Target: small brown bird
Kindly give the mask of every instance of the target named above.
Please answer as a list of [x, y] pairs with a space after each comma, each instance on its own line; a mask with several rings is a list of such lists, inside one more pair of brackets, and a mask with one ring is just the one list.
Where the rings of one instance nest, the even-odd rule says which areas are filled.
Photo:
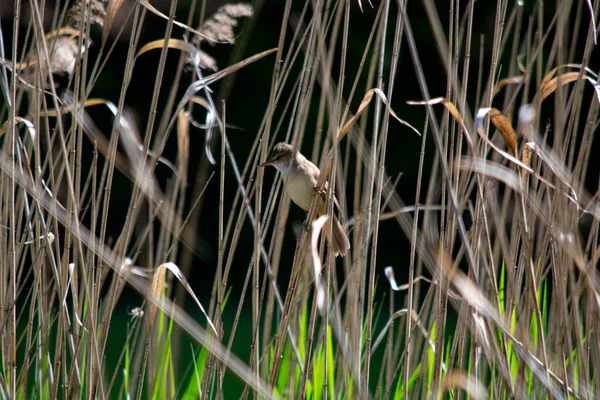
[[[271, 166], [275, 167], [282, 175], [285, 182], [287, 182], [286, 191], [291, 200], [308, 213], [320, 174], [319, 168], [306, 158], [299, 152], [295, 152], [293, 147], [286, 143], [279, 143], [274, 147], [269, 160], [260, 165], [260, 167]], [[334, 216], [332, 225], [330, 224], [331, 218], [325, 225], [325, 229], [329, 238], [329, 231], [333, 225], [331, 248], [335, 255], [345, 256], [350, 246], [349, 241], [338, 219]], [[316, 211], [319, 216], [327, 215], [325, 196], [323, 193], [316, 193], [318, 197], [316, 207]]]

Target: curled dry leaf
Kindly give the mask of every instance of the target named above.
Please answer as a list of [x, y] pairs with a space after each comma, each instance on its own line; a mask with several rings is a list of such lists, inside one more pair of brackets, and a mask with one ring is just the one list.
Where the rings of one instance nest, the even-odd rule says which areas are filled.
[[191, 43], [178, 39], [157, 39], [159, 40], [152, 41], [144, 45], [136, 54], [136, 58], [149, 51], [155, 49], [162, 49], [165, 44], [165, 40], [167, 42], [166, 44], [167, 48], [176, 49], [186, 52], [195, 57], [196, 49]]
[[[377, 339], [373, 342], [373, 346], [370, 349], [372, 355], [376, 350], [383, 340], [393, 321], [398, 318], [409, 313], [407, 309], [401, 309], [393, 313], [389, 319], [386, 324], [382, 329]], [[426, 329], [413, 308], [411, 318], [415, 322], [421, 333], [427, 341], [431, 349], [435, 350], [435, 345], [431, 339]], [[446, 368], [442, 366], [444, 372]]]
[[[505, 166], [480, 158], [462, 157], [460, 165], [461, 169], [479, 173], [502, 182], [511, 187], [515, 192], [522, 192], [520, 177], [514, 172]], [[590, 208], [586, 208], [579, 203], [577, 193], [556, 167], [552, 165], [552, 161], [540, 150], [535, 146], [530, 147], [538, 156], [548, 166], [562, 182], [563, 186], [568, 189], [568, 193], [564, 193], [565, 197], [580, 209], [595, 214]], [[532, 174], [537, 179], [545, 184], [551, 189], [556, 189], [556, 186], [538, 174], [522, 162], [510, 156], [510, 160], [522, 168], [521, 177], [528, 173]]]
[[[162, 299], [166, 275], [166, 268], [162, 265], [155, 270], [152, 281], [151, 288], [151, 294], [157, 298]], [[157, 305], [153, 302], [149, 302], [148, 307], [148, 319], [149, 329], [151, 332], [153, 326], [157, 311]]]
[[[21, 123], [25, 125], [28, 131], [32, 141], [34, 144], [36, 141], [36, 131], [35, 127], [32, 122], [26, 119], [19, 117], [15, 117], [15, 122], [17, 123]], [[8, 128], [8, 122], [7, 120], [0, 128], [0, 138], [5, 134]]]
[[408, 127], [421, 136], [420, 132], [415, 128], [411, 125], [405, 121], [399, 118], [392, 109], [385, 95], [381, 90], [377, 88], [373, 88], [368, 91], [361, 102], [355, 115], [352, 117], [343, 125], [338, 134], [338, 142], [339, 144], [347, 134], [352, 126], [358, 119], [366, 109], [372, 100], [374, 95], [377, 95], [384, 105], [390, 114], [398, 121]]
[[[581, 80], [587, 80], [591, 83], [595, 90], [600, 103], [600, 85], [598, 85], [597, 75], [589, 68], [579, 64], [568, 63], [554, 68], [545, 75], [542, 79], [538, 96], [540, 96], [540, 102], [545, 99], [560, 87], [574, 81]], [[510, 84], [521, 84], [525, 79], [525, 75], [510, 77], [501, 80], [494, 86], [494, 96], [496, 96], [503, 87]], [[567, 72], [556, 76], [557, 71], [562, 68], [575, 68], [580, 70], [583, 69], [583, 72]], [[534, 99], [533, 104], [537, 103]], [[522, 72], [525, 72], [523, 68]]]
[[[170, 270], [192, 297], [206, 318], [209, 325], [214, 333], [218, 336], [216, 328], [198, 299], [184, 276], [176, 265], [170, 261], [159, 266], [155, 272], [154, 275], [151, 289], [154, 296], [160, 297], [165, 280], [166, 270]], [[149, 307], [149, 321], [153, 321], [157, 309]], [[155, 306], [152, 302], [151, 306]]]
[[375, 341], [374, 341], [372, 346], [371, 349], [371, 354], [373, 354], [383, 339], [389, 328], [392, 322], [393, 321], [398, 318], [407, 314], [409, 310], [405, 309], [400, 309], [393, 314], [388, 321], [381, 331], [379, 335]]
[[494, 108], [487, 113], [490, 118], [492, 123], [501, 134], [503, 137], [506, 144], [513, 152], [513, 154], [516, 154], [516, 134], [509, 119], [504, 116], [499, 110]]
[[63, 27], [48, 33], [44, 36], [46, 40], [50, 40], [50, 39], [62, 36], [80, 37], [80, 32], [79, 30], [67, 27]]
[[542, 85], [540, 90], [541, 96], [542, 101], [555, 91], [560, 87], [577, 80], [586, 80], [587, 76], [583, 73], [577, 72], [568, 72], [557, 76], [549, 80]]
[[[205, 153], [209, 162], [213, 165], [215, 165], [216, 161], [212, 153], [210, 146], [213, 134], [213, 129], [215, 125], [216, 119], [215, 115], [212, 108], [207, 100], [201, 97], [197, 96], [193, 96], [190, 100], [190, 102], [197, 104], [203, 107], [206, 111], [205, 123], [203, 127], [198, 125], [197, 127], [205, 130], [205, 143], [204, 147]], [[192, 119], [188, 117], [188, 122]]]
[[[598, 83], [598, 75], [588, 67], [585, 67], [581, 64], [575, 64], [569, 63], [554, 68], [544, 76], [540, 85], [540, 91], [538, 94], [542, 101], [555, 91], [560, 87], [571, 82], [581, 79], [582, 80], [588, 80], [592, 85], [596, 93], [598, 101], [600, 102], [600, 86]], [[577, 72], [568, 72], [555, 77], [556, 73], [560, 68], [575, 68], [580, 70], [583, 69], [583, 73]], [[532, 103], [537, 103], [535, 99]]]
[[443, 97], [439, 97], [428, 100], [430, 101], [407, 101], [407, 104], [412, 105], [432, 105], [441, 104], [445, 106], [446, 108], [457, 122], [463, 131], [465, 135], [467, 141], [471, 147], [473, 147], [473, 143], [470, 135], [465, 125], [462, 115], [456, 106], [449, 100]]
[[525, 81], [525, 76], [516, 76], [512, 77], [509, 77], [502, 79], [496, 83], [495, 87], [494, 88], [493, 96], [496, 96], [506, 85], [520, 84]]
[[[406, 290], [410, 287], [411, 283], [408, 283], [403, 285], [397, 285], [395, 279], [395, 275], [392, 267], [389, 266], [384, 269], [384, 273], [390, 284], [390, 287], [395, 291], [401, 291]], [[429, 283], [432, 281], [422, 276], [418, 276], [411, 282], [414, 284], [421, 280]]]
[[205, 153], [209, 162], [213, 165], [216, 165], [216, 161], [212, 153], [210, 145], [212, 140], [213, 132], [213, 128], [215, 124], [216, 120], [215, 113], [212, 108], [209, 108], [206, 113], [205, 124], [206, 127], [205, 132], [206, 132], [205, 139]]
[[584, 69], [585, 72], [590, 76], [597, 79], [598, 75], [592, 69], [588, 67], [584, 67], [583, 64], [577, 63], [566, 63], [553, 68], [550, 72], [546, 74], [543, 78], [540, 86], [542, 86], [555, 76], [557, 71], [564, 68]]
[[[542, 79], [541, 84], [540, 82], [540, 87], [543, 87], [547, 85], [550, 80], [554, 78], [556, 74], [559, 69], [568, 68], [572, 68], [581, 69], [582, 65], [580, 64], [568, 63], [567, 64], [563, 64], [556, 67], [555, 67], [546, 74]], [[588, 71], [593, 74], [593, 72], [587, 68], [586, 67], [586, 71]]]
[[463, 157], [460, 163], [460, 169], [484, 175], [504, 183], [515, 191], [520, 193], [520, 182], [518, 177], [514, 171], [500, 164], [484, 159], [479, 158]]
[[176, 49], [188, 53], [189, 57], [187, 61], [205, 70], [216, 71], [218, 68], [216, 60], [203, 51], [198, 49], [191, 43], [179, 39], [159, 39], [148, 43], [141, 48], [136, 54], [136, 58], [151, 50], [158, 49], [162, 49], [166, 40], [167, 42], [167, 48]]
[[517, 56], [517, 65], [520, 72], [524, 74], [527, 72], [527, 69], [523, 61], [525, 59], [525, 55], [523, 54]]
[[[339, 131], [337, 140], [339, 144], [347, 134], [352, 126], [364, 112], [372, 100], [374, 95], [377, 95], [392, 117], [404, 125], [408, 127], [421, 136], [420, 132], [410, 124], [398, 117], [392, 109], [384, 93], [379, 88], [371, 88], [366, 94], [361, 102], [355, 115], [346, 122]], [[319, 181], [322, 185], [327, 180], [332, 161], [333, 161], [333, 147], [329, 152], [326, 165]]]
[[[483, 119], [487, 115], [494, 126], [501, 134], [507, 147], [511, 150], [514, 156], [516, 153], [516, 134], [509, 119], [505, 116], [496, 108], [482, 108], [478, 110], [476, 118], [476, 124], [478, 131], [483, 131]], [[484, 132], [479, 133], [484, 135]]]
[[236, 71], [260, 59], [277, 51], [277, 47], [273, 49], [267, 50], [241, 61], [233, 65], [206, 77], [198, 80], [189, 85], [183, 97], [176, 108], [174, 117], [170, 121], [166, 131], [168, 135], [175, 123], [177, 115], [181, 109], [185, 107], [188, 102], [194, 98], [196, 93], [206, 88], [211, 84]]
[[[571, 183], [572, 179], [572, 175], [561, 159], [548, 148], [543, 145], [536, 144], [535, 142], [528, 142], [527, 145], [530, 150], [551, 170], [560, 181], [564, 187], [568, 189], [568, 193], [564, 193], [570, 201], [577, 206], [578, 209], [590, 213], [598, 218], [598, 213], [594, 210], [598, 209], [590, 203], [587, 207], [580, 203], [577, 192], [573, 187]], [[540, 176], [527, 166], [520, 162], [519, 163], [522, 167], [527, 169], [527, 171], [535, 176], [539, 180], [543, 182], [551, 188], [555, 190], [555, 186]]]
[[320, 233], [329, 217], [327, 215], [323, 215], [312, 222], [311, 248], [311, 252], [313, 263], [313, 268], [315, 287], [317, 294], [317, 306], [322, 314], [324, 310], [325, 296], [325, 290], [321, 283], [320, 277], [322, 264], [319, 256], [318, 241]]

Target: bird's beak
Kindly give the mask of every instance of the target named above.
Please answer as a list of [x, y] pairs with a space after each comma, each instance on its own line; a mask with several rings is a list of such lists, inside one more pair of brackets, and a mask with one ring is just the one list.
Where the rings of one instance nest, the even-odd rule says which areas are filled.
[[273, 164], [272, 160], [268, 160], [258, 166], [260, 167], [264, 167], [273, 165]]

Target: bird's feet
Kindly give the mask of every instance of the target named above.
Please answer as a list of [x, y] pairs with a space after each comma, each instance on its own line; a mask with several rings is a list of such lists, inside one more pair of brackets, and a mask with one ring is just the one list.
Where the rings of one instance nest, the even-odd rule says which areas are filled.
[[313, 189], [315, 193], [324, 197], [327, 195], [327, 190], [325, 188], [321, 188], [317, 185], [313, 187]]
[[311, 228], [310, 224], [309, 223], [308, 219], [305, 219], [302, 224], [303, 226], [304, 231], [309, 232]]

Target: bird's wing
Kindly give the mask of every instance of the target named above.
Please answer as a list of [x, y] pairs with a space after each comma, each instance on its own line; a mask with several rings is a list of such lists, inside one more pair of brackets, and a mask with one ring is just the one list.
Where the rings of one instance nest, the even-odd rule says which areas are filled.
[[[323, 190], [317, 194], [320, 195], [325, 203], [327, 199], [328, 183], [326, 181]], [[315, 182], [318, 182], [320, 174], [319, 168], [315, 168], [317, 169], [311, 170], [311, 174], [312, 174]], [[339, 213], [341, 212], [341, 208], [337, 199], [334, 192], [333, 200], [334, 204], [334, 210], [335, 210]]]

